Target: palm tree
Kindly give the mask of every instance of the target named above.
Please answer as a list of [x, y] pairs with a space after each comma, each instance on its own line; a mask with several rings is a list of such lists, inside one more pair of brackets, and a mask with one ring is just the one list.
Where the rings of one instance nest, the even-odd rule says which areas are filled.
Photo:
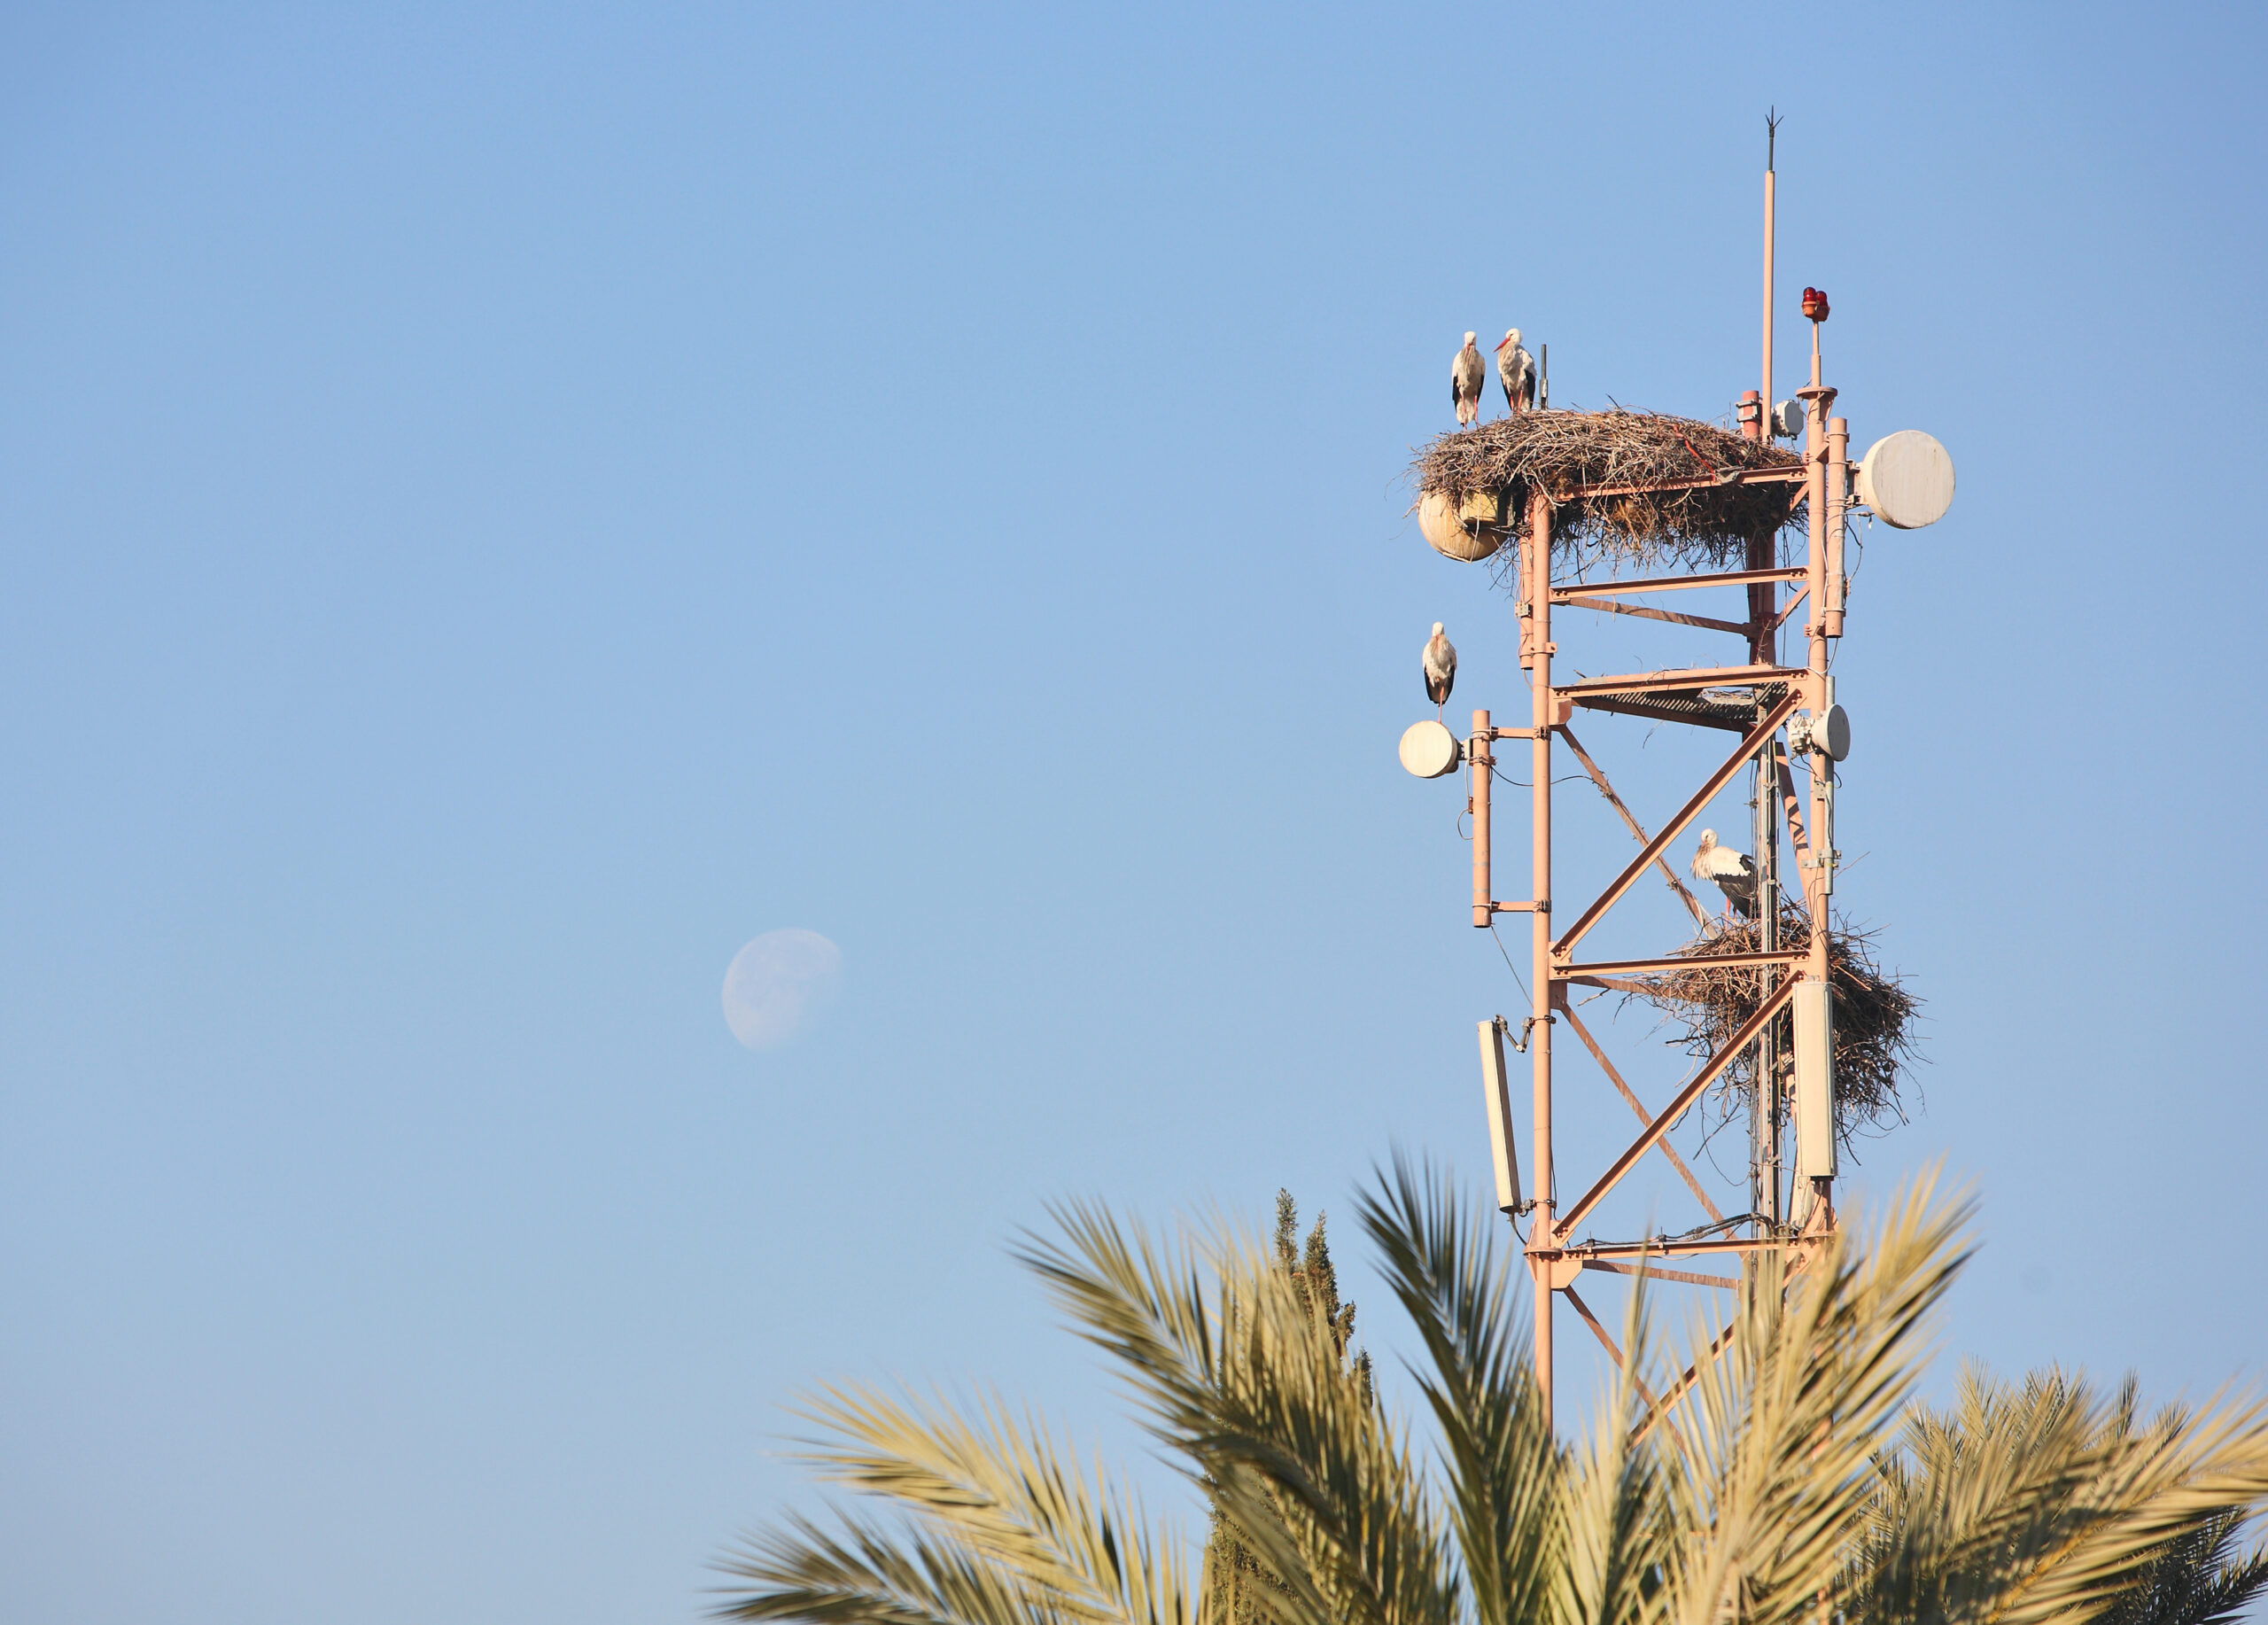
[[[1939, 1201], [1925, 1178], [1894, 1201], [1866, 1245], [1831, 1239], [1788, 1276], [1767, 1256], [1727, 1323], [1689, 1328], [1682, 1361], [1657, 1364], [1640, 1292], [1625, 1327], [1626, 1359], [1582, 1443], [1564, 1446], [1544, 1422], [1516, 1308], [1521, 1272], [1496, 1245], [1499, 1232], [1434, 1176], [1397, 1161], [1358, 1209], [1391, 1290], [1418, 1333], [1417, 1417], [1400, 1414], [1348, 1361], [1334, 1315], [1252, 1239], [1220, 1229], [1161, 1239], [1091, 1204], [1058, 1209], [1059, 1237], [1029, 1239], [1021, 1252], [1082, 1335], [1112, 1357], [1142, 1420], [1272, 1582], [1245, 1595], [1275, 1625], [1814, 1625], [1838, 1613], [1849, 1625], [2111, 1620], [2117, 1625], [2206, 1625], [2259, 1588], [2259, 1559], [2237, 1556], [2240, 1522], [2268, 1499], [2268, 1418], [2253, 1403], [2221, 1403], [2136, 1423], [2130, 1397], [2106, 1404], [2053, 1376], [2014, 1395], [1973, 1380], [1947, 1418], [1912, 1406], [1932, 1314], [1967, 1256], [1967, 1203]], [[805, 1459], [824, 1481], [878, 1499], [885, 1513], [845, 1510], [827, 1524], [795, 1515], [751, 1536], [730, 1557], [725, 1618], [839, 1625], [1229, 1625], [1192, 1582], [1177, 1531], [1153, 1522], [1130, 1486], [1075, 1456], [1050, 1427], [995, 1398], [960, 1411], [938, 1400], [844, 1386], [811, 1398]]]
[[[2106, 1625], [2207, 1625], [2234, 1618], [2268, 1583], [2268, 1556], [2238, 1550], [2249, 1495], [2217, 1460], [2229, 1442], [2253, 1423], [2243, 1411], [2196, 1416], [2173, 1406], [2142, 1422], [2132, 1380], [2105, 1399], [2082, 1381], [2050, 1369], [2014, 1388], [1968, 1370], [1950, 1411], [1915, 1411], [1906, 1422], [1899, 1450], [1879, 1464], [1875, 1502], [1852, 1555], [1845, 1604], [1853, 1616], [1888, 1624], [1988, 1616], [2018, 1625], [2070, 1612], [2074, 1593], [2094, 1595], [2106, 1576], [2125, 1582], [2101, 1616]], [[2155, 1528], [2159, 1536], [2135, 1563], [2136, 1527]], [[2218, 1504], [2211, 1485], [2225, 1483]]]

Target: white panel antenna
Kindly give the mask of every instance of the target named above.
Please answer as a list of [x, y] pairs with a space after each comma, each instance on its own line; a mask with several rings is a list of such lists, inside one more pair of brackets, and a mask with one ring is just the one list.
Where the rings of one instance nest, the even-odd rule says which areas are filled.
[[1832, 1089], [1832, 993], [1827, 983], [1806, 979], [1792, 993], [1796, 1084], [1796, 1121], [1799, 1175], [1810, 1178], [1831, 1178], [1837, 1173]]
[[1513, 1140], [1506, 1068], [1503, 1050], [1504, 1018], [1498, 1016], [1479, 1022], [1479, 1037], [1497, 1201], [1501, 1211], [1514, 1215], [1522, 1209], [1516, 1149]]

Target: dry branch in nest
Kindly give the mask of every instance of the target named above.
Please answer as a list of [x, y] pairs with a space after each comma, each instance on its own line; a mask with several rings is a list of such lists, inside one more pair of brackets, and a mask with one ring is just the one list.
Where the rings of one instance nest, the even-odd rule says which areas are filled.
[[[1906, 1119], [1900, 1093], [1919, 1055], [1913, 1026], [1921, 1001], [1875, 964], [1868, 934], [1830, 927], [1829, 968], [1833, 995], [1833, 1068], [1837, 1134], [1846, 1139], [1857, 1130]], [[1649, 979], [1645, 991], [1638, 993], [1684, 1030], [1673, 1042], [1697, 1057], [1713, 1056], [1758, 1009], [1764, 995], [1765, 967], [1708, 965], [1710, 957], [1762, 951], [1761, 921], [1749, 920], [1711, 930], [1676, 951], [1694, 966]], [[1757, 1049], [1751, 1044], [1726, 1069], [1721, 1086], [1743, 1102], [1753, 1100]], [[1779, 948], [1801, 952], [1810, 945], [1810, 925], [1805, 909], [1783, 904], [1779, 924]], [[1792, 1013], [1783, 1009], [1777, 1017], [1775, 1049], [1784, 1072], [1793, 1047]]]
[[[1525, 539], [1529, 493], [1540, 488], [1553, 498], [1552, 540], [1556, 556], [1581, 570], [1627, 562], [1651, 565], [1738, 567], [1744, 564], [1749, 539], [1774, 535], [1787, 523], [1802, 486], [1783, 482], [1734, 483], [1728, 478], [1742, 470], [1800, 467], [1797, 454], [1699, 421], [1668, 415], [1617, 410], [1602, 413], [1560, 410], [1525, 412], [1438, 437], [1421, 450], [1410, 468], [1420, 498], [1440, 493], [1456, 509], [1473, 498], [1498, 498], [1505, 533]], [[1572, 494], [1584, 486], [1619, 486], [1700, 478], [1713, 482], [1682, 489], [1577, 498]]]

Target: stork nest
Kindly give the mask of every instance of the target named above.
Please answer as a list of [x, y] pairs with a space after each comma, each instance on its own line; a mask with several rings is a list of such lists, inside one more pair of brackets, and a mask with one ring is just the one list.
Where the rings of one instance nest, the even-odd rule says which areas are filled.
[[[1832, 1061], [1837, 1134], [1846, 1140], [1858, 1130], [1906, 1121], [1901, 1092], [1911, 1085], [1910, 1069], [1920, 1058], [1914, 1026], [1922, 1001], [1876, 966], [1869, 934], [1830, 926], [1829, 960], [1833, 996]], [[1749, 920], [1710, 930], [1675, 952], [1694, 960], [1693, 967], [1651, 977], [1637, 993], [1684, 1030], [1669, 1042], [1700, 1058], [1714, 1055], [1760, 1007], [1766, 967], [1708, 965], [1711, 957], [1762, 951], [1761, 920]], [[1751, 1044], [1725, 1070], [1720, 1087], [1744, 1103], [1754, 1100], [1758, 1050]], [[1779, 922], [1779, 947], [1801, 952], [1810, 945], [1811, 929], [1806, 910], [1783, 902]], [[1792, 1062], [1792, 1012], [1783, 1009], [1774, 1022], [1777, 1036], [1774, 1047], [1783, 1076]]]
[[1624, 486], [1713, 476], [1719, 482], [1736, 470], [1801, 466], [1797, 454], [1691, 418], [1617, 408], [1602, 414], [1564, 409], [1525, 412], [1437, 437], [1419, 452], [1410, 469], [1420, 498], [1440, 492], [1456, 506], [1475, 496], [1494, 495], [1505, 501], [1504, 530], [1516, 540], [1526, 539], [1528, 495], [1540, 488], [1553, 500], [1551, 534], [1555, 555], [1581, 569], [1627, 562], [1651, 565], [1740, 567], [1751, 538], [1775, 535], [1789, 520], [1802, 487], [1787, 484], [1710, 484], [1688, 488], [1580, 498], [1571, 494], [1581, 486]]

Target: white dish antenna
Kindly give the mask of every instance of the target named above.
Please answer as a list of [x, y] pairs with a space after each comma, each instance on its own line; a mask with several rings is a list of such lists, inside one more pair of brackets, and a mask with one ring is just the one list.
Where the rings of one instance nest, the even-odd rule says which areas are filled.
[[1800, 400], [1790, 399], [1780, 402], [1774, 408], [1770, 416], [1773, 431], [1778, 439], [1799, 439], [1805, 432], [1806, 408]]
[[1807, 750], [1821, 751], [1837, 763], [1847, 758], [1851, 745], [1851, 732], [1847, 712], [1838, 704], [1829, 704], [1817, 720], [1807, 711], [1798, 711], [1790, 723], [1790, 744], [1798, 751]]
[[1948, 509], [1955, 489], [1955, 475], [1948, 452], [1934, 437], [1917, 430], [1899, 431], [1873, 444], [1859, 465], [1857, 478], [1858, 500], [1890, 525], [1903, 529], [1921, 528], [1938, 521]]
[[1402, 736], [1399, 747], [1400, 761], [1407, 771], [1418, 777], [1429, 779], [1444, 776], [1458, 768], [1463, 759], [1463, 746], [1455, 735], [1442, 722], [1428, 719], [1411, 725]]
[[1453, 513], [1447, 497], [1437, 491], [1425, 494], [1418, 507], [1419, 529], [1428, 544], [1443, 556], [1460, 562], [1478, 562], [1495, 554], [1504, 540], [1502, 498], [1490, 493], [1467, 497]]

